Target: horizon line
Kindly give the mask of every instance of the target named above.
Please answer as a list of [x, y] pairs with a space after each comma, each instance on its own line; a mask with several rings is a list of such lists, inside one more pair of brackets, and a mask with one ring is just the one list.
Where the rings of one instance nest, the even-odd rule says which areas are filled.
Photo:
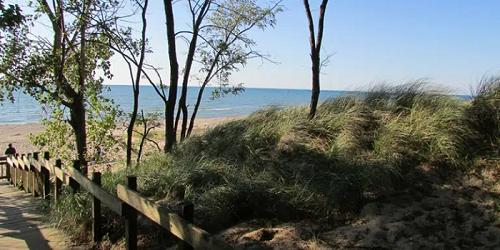
[[[285, 90], [310, 90], [312, 89], [304, 88], [290, 88], [270, 87], [254, 87], [250, 86], [248, 87], [243, 87], [246, 89], [266, 89]], [[103, 83], [103, 85], [110, 86], [131, 86], [131, 84], [117, 83]], [[351, 90], [331, 89], [322, 89], [320, 90], [331, 91], [351, 92], [360, 92], [360, 90]], [[151, 86], [151, 84], [140, 84], [140, 86]], [[201, 86], [188, 85], [188, 87], [199, 87]], [[179, 89], [183, 87], [182, 86], [178, 86]], [[206, 86], [209, 87], [213, 87], [211, 86]]]
[[[311, 89], [305, 88], [295, 88], [291, 87], [291, 88], [269, 87], [254, 87], [251, 86], [247, 87], [243, 87], [246, 89], [258, 89], [279, 90], [298, 90], [311, 91]], [[350, 90], [340, 89], [321, 89], [321, 91], [327, 91], [348, 92], [368, 92], [371, 90], [367, 89]], [[471, 94], [469, 93], [462, 93], [462, 92], [455, 89], [456, 90], [453, 90], [449, 93], [442, 93], [446, 95], [457, 96], [471, 96]], [[108, 86], [131, 86], [131, 84], [119, 83], [103, 83], [103, 85]], [[140, 86], [147, 86], [151, 87], [151, 85], [149, 84], [140, 84]], [[193, 88], [200, 87], [200, 86], [187, 85], [189, 86], [187, 87], [195, 87]], [[179, 85], [179, 89], [183, 88]], [[212, 86], [208, 86], [206, 87], [210, 87]]]

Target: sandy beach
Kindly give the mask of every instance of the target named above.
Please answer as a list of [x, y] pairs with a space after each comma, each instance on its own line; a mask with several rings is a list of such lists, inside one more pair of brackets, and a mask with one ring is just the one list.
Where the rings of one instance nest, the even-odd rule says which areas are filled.
[[[2, 156], [9, 143], [12, 143], [16, 149], [18, 153], [23, 153], [37, 151], [36, 147], [32, 145], [29, 139], [30, 134], [36, 134], [42, 132], [44, 128], [42, 124], [38, 123], [30, 123], [26, 124], [0, 124], [0, 134], [2, 135], [0, 138], [0, 149], [2, 152], [0, 153]], [[200, 118], [196, 120], [194, 131], [195, 133], [199, 133], [217, 125], [234, 120], [241, 118], [242, 117], [224, 117], [220, 118]], [[117, 134], [121, 133], [125, 134], [125, 129], [118, 129]], [[163, 131], [163, 128], [157, 128], [156, 131]]]

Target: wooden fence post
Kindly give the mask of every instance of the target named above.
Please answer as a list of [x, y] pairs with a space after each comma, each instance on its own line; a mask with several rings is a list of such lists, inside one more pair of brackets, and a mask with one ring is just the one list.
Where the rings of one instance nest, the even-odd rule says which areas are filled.
[[[194, 207], [193, 203], [185, 201], [181, 204], [180, 211], [180, 217], [184, 218], [187, 221], [191, 223], [193, 223], [194, 215]], [[178, 249], [185, 250], [191, 250], [194, 248], [193, 247], [184, 241], [179, 239], [178, 245]]]
[[7, 181], [10, 182], [10, 167], [7, 161], [6, 160], [5, 167], [5, 176]]
[[[73, 179], [74, 178], [70, 177], [69, 184], [72, 189], [72, 190], [74, 194], [78, 192], [80, 186], [78, 182]], [[80, 171], [80, 164], [79, 160], [74, 160], [73, 163], [73, 167], [78, 171]]]
[[21, 175], [20, 174], [21, 179], [20, 177], [21, 186], [26, 193], [26, 182], [25, 184], [26, 174], [24, 169], [24, 165], [22, 163], [22, 159], [24, 156], [24, 154], [21, 154], [17, 159], [19, 164], [18, 164]]
[[[17, 187], [17, 181], [19, 173], [19, 172], [15, 163], [13, 164], [14, 176], [13, 183], [14, 187]], [[19, 154], [14, 155], [16, 156], [12, 156], [12, 159], [16, 159], [17, 161], [17, 155]]]
[[6, 176], [9, 182], [12, 184], [11, 170], [11, 167], [8, 163], [7, 161], [6, 166]]
[[28, 162], [30, 163], [29, 166], [31, 178], [30, 179], [30, 183], [32, 195], [34, 197], [38, 196], [37, 183], [37, 176], [38, 176], [36, 168], [31, 163], [32, 159], [34, 159], [34, 154], [29, 153], [28, 156]]
[[[101, 233], [101, 203], [99, 199], [94, 196], [93, 198], [92, 207], [92, 217], [93, 221], [92, 226], [93, 240], [94, 242], [98, 242], [100, 241], [102, 236]], [[92, 175], [92, 180], [96, 185], [101, 186], [101, 173], [99, 172], [93, 172]]]
[[[40, 170], [34, 168], [34, 185], [35, 195], [38, 196], [42, 195], [43, 197], [43, 178], [42, 174]], [[39, 152], [34, 152], [33, 155], [33, 159], [39, 163], [40, 163]]]
[[26, 193], [28, 193], [30, 192], [29, 187], [29, 182], [30, 178], [29, 173], [29, 166], [26, 166], [24, 162], [24, 158], [28, 156], [26, 154], [22, 154], [20, 160], [23, 166], [23, 187]]
[[[43, 198], [49, 200], [50, 198], [50, 173], [48, 168], [47, 168], [46, 164], [43, 164], [42, 168], [41, 166], [41, 174], [43, 182], [42, 188], [43, 186]], [[50, 159], [50, 157], [49, 152], [44, 152], [44, 158], [47, 163]]]
[[25, 192], [29, 193], [29, 181], [28, 183], [29, 176], [29, 172], [26, 166], [25, 166], [23, 158], [26, 157], [26, 154], [22, 154], [20, 158], [21, 163], [22, 161], [23, 175], [23, 187], [25, 191]]
[[[60, 199], [61, 188], [62, 186], [62, 182], [55, 174], [55, 183], [54, 196], [54, 200], [55, 204], [57, 204], [59, 199]], [[56, 160], [55, 168], [61, 170], [62, 164], [61, 158]]]
[[17, 164], [16, 163], [17, 174], [17, 178], [16, 183], [17, 181], [17, 186], [18, 188], [22, 187], [22, 182], [23, 172], [21, 166], [21, 164], [19, 164], [19, 154], [16, 154], [16, 158]]
[[[11, 173], [12, 173], [11, 169], [12, 171], [12, 167], [7, 161], [6, 165], [7, 171], [7, 175], [9, 183], [12, 184], [12, 178]], [[7, 156], [7, 158], [10, 158], [10, 156]]]
[[24, 164], [24, 160], [23, 160], [26, 156], [26, 154], [22, 154], [19, 160], [22, 164], [23, 173], [22, 178], [23, 176], [22, 182], [23, 187], [26, 193], [29, 193], [29, 178], [30, 180], [29, 171], [29, 166], [27, 166]]
[[[122, 210], [124, 214], [125, 218], [126, 249], [131, 250], [137, 250], [137, 211], [126, 203], [122, 203]], [[137, 178], [134, 176], [127, 176], [127, 185], [129, 189], [136, 191], [137, 189]]]
[[82, 162], [81, 161], [80, 166], [81, 166], [80, 171], [85, 177], [88, 177], [88, 163], [86, 160]]

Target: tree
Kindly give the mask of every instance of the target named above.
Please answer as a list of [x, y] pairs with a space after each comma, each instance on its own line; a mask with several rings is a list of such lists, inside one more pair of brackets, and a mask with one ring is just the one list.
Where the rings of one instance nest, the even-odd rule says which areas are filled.
[[[192, 30], [175, 32], [173, 5], [172, 1], [164, 0], [166, 22], [169, 62], [170, 69], [168, 86], [164, 84], [158, 68], [150, 65], [142, 66], [142, 73], [154, 88], [156, 92], [164, 103], [165, 109], [165, 139], [164, 152], [171, 151], [177, 140], [177, 133], [178, 123], [182, 114], [181, 132], [180, 136], [182, 140], [191, 133], [204, 90], [213, 78], [217, 77], [220, 81], [218, 94], [237, 93], [243, 89], [241, 85], [229, 87], [228, 80], [231, 71], [237, 70], [239, 65], [244, 65], [248, 59], [255, 57], [264, 57], [252, 49], [255, 42], [244, 34], [255, 27], [264, 28], [275, 23], [275, 14], [281, 10], [277, 4], [270, 8], [261, 8], [254, 1], [238, 0], [227, 0], [220, 3], [213, 0], [196, 1], [188, 0], [190, 12], [192, 16]], [[191, 76], [191, 69], [194, 61], [201, 61], [202, 73], [207, 73], [201, 85], [198, 99], [188, 127], [188, 113], [186, 100], [188, 82]], [[191, 34], [191, 38], [187, 39], [189, 44], [183, 75], [182, 88], [177, 115], [174, 114], [177, 97], [179, 74], [179, 68], [176, 47], [176, 37], [185, 34]], [[154, 70], [158, 79], [158, 83], [148, 74], [147, 70]], [[214, 16], [210, 18], [210, 24], [201, 25], [210, 12]], [[137, 60], [133, 60], [133, 56], [127, 55], [128, 61], [138, 66]], [[215, 57], [210, 60], [207, 48], [211, 48]], [[198, 39], [204, 40], [203, 45], [198, 45]], [[224, 19], [222, 13], [227, 14], [228, 18]], [[222, 42], [224, 37], [226, 44], [216, 44]], [[219, 6], [212, 10], [210, 6]], [[196, 58], [197, 54], [201, 58]], [[207, 71], [207, 67], [212, 69]]]
[[[191, 134], [205, 88], [215, 79], [219, 80], [217, 89], [213, 96], [220, 97], [228, 93], [236, 94], [244, 90], [242, 84], [230, 85], [229, 80], [231, 73], [244, 66], [249, 59], [256, 58], [266, 58], [254, 49], [255, 43], [247, 34], [254, 28], [259, 28], [263, 30], [269, 26], [273, 26], [276, 22], [276, 14], [282, 10], [278, 2], [270, 7], [262, 7], [252, 0], [188, 0], [189, 9], [191, 17], [191, 30], [181, 31], [175, 33], [188, 41], [189, 47], [185, 60], [186, 64], [183, 73], [182, 90], [174, 129], [176, 133], [181, 115], [182, 119], [180, 133], [180, 140], [184, 139]], [[200, 87], [191, 117], [189, 120], [187, 105], [188, 82], [192, 76], [191, 69], [194, 62], [199, 62], [200, 70]]]
[[313, 19], [309, 3], [309, 0], [303, 0], [304, 5], [308, 22], [309, 35], [310, 49], [310, 54], [312, 65], [312, 89], [310, 106], [309, 117], [311, 119], [315, 117], [319, 97], [320, 93], [320, 79], [321, 61], [320, 56], [322, 40], [323, 36], [324, 20], [328, 0], [322, 0], [320, 7], [318, 26], [317, 37], [316, 37]]
[[105, 18], [103, 19], [99, 16], [95, 18], [97, 23], [101, 25], [103, 31], [103, 35], [106, 39], [106, 45], [115, 52], [119, 54], [126, 63], [128, 67], [133, 93], [133, 108], [130, 114], [130, 119], [127, 128], [126, 157], [126, 162], [127, 166], [131, 165], [133, 141], [132, 140], [138, 113], [140, 89], [140, 82], [143, 72], [146, 53], [148, 53], [147, 44], [147, 20], [146, 16], [149, 2], [149, 0], [133, 0], [132, 3], [139, 8], [141, 16], [141, 25], [140, 38], [134, 39], [132, 27], [120, 28], [119, 21], [128, 22], [131, 20], [126, 20], [125, 17], [134, 16], [135, 13], [121, 17], [116, 17], [112, 27]]
[[[148, 0], [144, 0], [142, 4], [138, 1], [137, 2], [141, 9], [141, 14], [142, 26], [140, 44], [139, 50], [140, 50], [135, 79], [133, 77], [131, 73], [132, 87], [133, 85], [134, 99], [133, 110], [131, 114], [131, 118], [129, 124], [127, 128], [127, 145], [126, 158], [127, 166], [131, 166], [132, 135], [133, 137], [134, 123], [135, 125], [138, 110], [140, 87], [139, 85], [144, 62], [146, 50], [146, 39], [147, 21], [146, 16], [148, 5]], [[137, 158], [137, 162], [139, 162], [143, 144], [144, 142], [144, 138], [141, 142], [139, 153]], [[129, 67], [130, 70], [130, 63], [128, 63]], [[143, 119], [145, 114], [142, 114]], [[146, 128], [146, 122], [144, 122], [145, 126]], [[145, 131], [145, 137], [147, 134]]]
[[[90, 41], [99, 39], [99, 27], [91, 22], [90, 16], [99, 15], [107, 16], [109, 21], [113, 21], [113, 8], [118, 5], [117, 1], [86, 0], [82, 1], [58, 0], [52, 1], [50, 5], [46, 0], [33, 1], [35, 12], [31, 25], [36, 25], [39, 18], [46, 18], [53, 35], [52, 40], [29, 32], [29, 25], [24, 25], [10, 32], [5, 39], [1, 41], [0, 48], [3, 56], [0, 60], [0, 85], [3, 91], [12, 99], [12, 91], [19, 89], [32, 96], [38, 101], [51, 106], [57, 109], [62, 107], [66, 110], [60, 119], [66, 119], [71, 127], [74, 135], [78, 159], [84, 163], [87, 159], [87, 119], [86, 106], [93, 103], [88, 97], [101, 98], [103, 78], [95, 77], [96, 70], [102, 70], [107, 78], [111, 76], [109, 69], [109, 60], [111, 53], [108, 47]], [[94, 60], [86, 60], [90, 57]]]
[[169, 86], [168, 99], [166, 99], [165, 112], [165, 141], [164, 152], [170, 152], [173, 148], [176, 142], [176, 132], [174, 126], [175, 110], [175, 106], [177, 99], [178, 76], [179, 69], [177, 57], [175, 28], [173, 8], [173, 0], [164, 0], [164, 8], [166, 20], [167, 39], [168, 45], [168, 51], [170, 71], [170, 79]]
[[189, 125], [188, 132], [188, 136], [191, 135], [196, 117], [205, 88], [214, 78], [218, 80], [218, 88], [212, 93], [215, 98], [223, 96], [229, 93], [236, 94], [244, 90], [243, 84], [229, 85], [229, 78], [231, 73], [244, 66], [248, 60], [255, 58], [267, 59], [266, 57], [255, 50], [254, 47], [257, 44], [246, 34], [253, 29], [258, 28], [263, 30], [269, 26], [273, 27], [276, 22], [276, 14], [282, 10], [279, 2], [270, 7], [261, 7], [252, 1], [229, 0], [217, 5], [217, 9], [212, 14], [209, 18], [208, 28], [204, 30], [203, 39], [204, 43], [199, 50], [199, 57], [202, 64], [201, 73], [204, 74]]
[[135, 132], [139, 134], [141, 138], [138, 151], [137, 154], [137, 160], [136, 158], [137, 163], [140, 163], [146, 140], [147, 141], [151, 143], [161, 152], [161, 149], [158, 143], [148, 137], [151, 131], [160, 126], [159, 118], [159, 114], [155, 113], [149, 113], [145, 115], [142, 109], [141, 111], [141, 116], [139, 117], [139, 121], [142, 125], [143, 130], [141, 131], [143, 132], [135, 131]]
[[192, 28], [190, 41], [183, 74], [181, 96], [179, 102], [178, 111], [175, 124], [175, 131], [177, 131], [179, 119], [182, 112], [182, 122], [180, 136], [181, 142], [186, 136], [187, 123], [188, 115], [187, 101], [188, 83], [190, 78], [192, 65], [193, 65], [195, 54], [198, 44], [198, 37], [200, 32], [201, 26], [205, 18], [209, 12], [213, 0], [196, 1], [192, 0], [187, 0], [191, 16], [191, 22]]

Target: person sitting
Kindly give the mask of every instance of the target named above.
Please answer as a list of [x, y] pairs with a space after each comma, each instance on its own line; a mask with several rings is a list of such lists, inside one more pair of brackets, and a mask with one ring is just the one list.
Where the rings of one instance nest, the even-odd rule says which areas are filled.
[[9, 156], [14, 155], [16, 154], [16, 150], [12, 145], [12, 143], [10, 143], [9, 142], [8, 147], [5, 152], [5, 155]]

